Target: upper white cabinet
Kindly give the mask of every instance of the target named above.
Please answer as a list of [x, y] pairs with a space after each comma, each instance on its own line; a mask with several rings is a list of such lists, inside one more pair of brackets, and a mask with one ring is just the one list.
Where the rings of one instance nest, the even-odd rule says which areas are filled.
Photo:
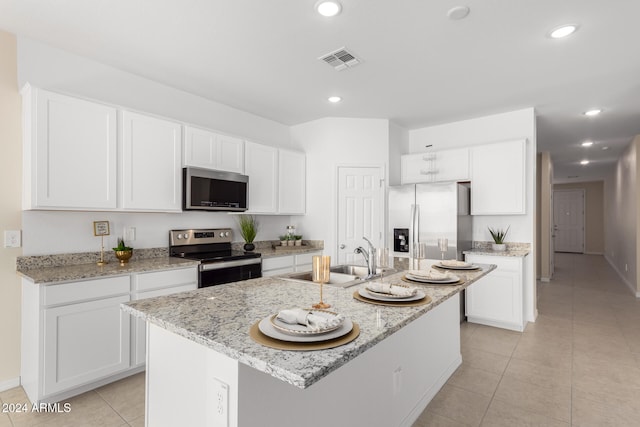
[[526, 143], [524, 139], [477, 146], [471, 148], [471, 215], [481, 215], [526, 214], [525, 199]]
[[464, 181], [469, 180], [469, 148], [445, 150], [414, 154], [410, 154], [401, 156], [401, 180], [402, 184], [449, 181]]
[[24, 168], [23, 209], [79, 209], [88, 210], [113, 209], [117, 207], [116, 179], [117, 173], [117, 116], [115, 108], [34, 88], [27, 85], [23, 91]]
[[245, 142], [245, 174], [249, 176], [248, 209], [250, 213], [270, 214], [304, 214], [306, 206], [306, 157], [303, 153], [280, 149], [250, 142]]
[[182, 205], [182, 183], [181, 156], [182, 143], [181, 124], [141, 114], [122, 111], [122, 207], [125, 209], [147, 211], [181, 211]]
[[189, 166], [240, 173], [244, 173], [244, 143], [241, 139], [225, 135], [215, 133], [210, 131], [189, 126], [185, 126], [184, 161], [184, 166]]
[[306, 155], [303, 153], [280, 149], [279, 153], [278, 170], [278, 209], [280, 214], [304, 214], [306, 210]]

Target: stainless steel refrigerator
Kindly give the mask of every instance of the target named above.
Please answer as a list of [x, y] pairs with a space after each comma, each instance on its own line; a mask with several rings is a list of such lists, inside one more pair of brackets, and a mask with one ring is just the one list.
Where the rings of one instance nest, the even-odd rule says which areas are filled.
[[394, 257], [413, 257], [414, 243], [426, 243], [426, 258], [433, 259], [441, 259], [442, 254], [438, 246], [438, 238], [448, 238], [448, 250], [444, 254], [444, 259], [463, 259], [462, 251], [470, 249], [472, 244], [472, 219], [470, 213], [470, 183], [444, 182], [438, 183], [414, 184], [389, 187], [388, 200], [388, 231], [387, 242], [392, 249]]

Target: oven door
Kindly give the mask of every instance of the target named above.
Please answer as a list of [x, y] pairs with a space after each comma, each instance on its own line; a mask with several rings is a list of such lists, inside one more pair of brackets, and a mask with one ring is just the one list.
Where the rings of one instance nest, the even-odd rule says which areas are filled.
[[226, 283], [262, 277], [261, 270], [261, 258], [246, 259], [230, 261], [207, 263], [200, 265], [199, 282], [198, 287], [200, 288], [218, 285]]

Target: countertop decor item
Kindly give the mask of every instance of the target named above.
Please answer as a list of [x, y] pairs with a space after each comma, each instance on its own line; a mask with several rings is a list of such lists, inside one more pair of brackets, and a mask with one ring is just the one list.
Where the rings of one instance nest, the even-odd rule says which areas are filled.
[[108, 263], [104, 258], [104, 236], [110, 235], [109, 222], [107, 221], [94, 221], [93, 224], [94, 232], [94, 236], [101, 236], [101, 246], [100, 259], [96, 265], [103, 266]]
[[320, 287], [320, 301], [312, 306], [313, 308], [318, 309], [324, 309], [332, 307], [323, 301], [323, 284], [329, 282], [330, 278], [330, 270], [331, 256], [317, 255], [312, 257], [312, 278], [313, 282], [319, 283]]
[[245, 242], [244, 249], [245, 251], [250, 252], [254, 250], [255, 246], [253, 243], [257, 234], [259, 224], [255, 217], [251, 215], [240, 215], [238, 219], [238, 224], [240, 228], [240, 233]]
[[116, 258], [120, 260], [120, 265], [123, 266], [127, 263], [132, 256], [133, 248], [126, 245], [123, 238], [118, 237], [118, 243], [117, 247], [112, 248], [114, 249]]
[[494, 244], [492, 244], [492, 249], [496, 251], [506, 251], [506, 245], [504, 242], [510, 228], [509, 225], [506, 230], [500, 229], [493, 229], [490, 227], [488, 227], [490, 233], [494, 241]]

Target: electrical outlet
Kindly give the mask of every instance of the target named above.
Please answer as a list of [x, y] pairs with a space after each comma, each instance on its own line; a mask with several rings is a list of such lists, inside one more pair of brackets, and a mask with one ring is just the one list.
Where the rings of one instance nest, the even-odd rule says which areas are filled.
[[135, 241], [136, 237], [136, 228], [134, 227], [125, 227], [123, 233], [123, 237], [125, 241], [130, 242]]
[[402, 367], [397, 367], [393, 372], [393, 395], [397, 395], [400, 391], [402, 387]]
[[625, 272], [628, 272], [628, 264], [625, 263]]
[[4, 248], [17, 248], [21, 247], [21, 230], [5, 230], [4, 233]]
[[225, 383], [216, 378], [212, 379], [213, 392], [212, 396], [213, 400], [212, 405], [213, 405], [210, 425], [217, 427], [229, 427], [229, 421], [228, 409], [229, 405], [229, 386]]

